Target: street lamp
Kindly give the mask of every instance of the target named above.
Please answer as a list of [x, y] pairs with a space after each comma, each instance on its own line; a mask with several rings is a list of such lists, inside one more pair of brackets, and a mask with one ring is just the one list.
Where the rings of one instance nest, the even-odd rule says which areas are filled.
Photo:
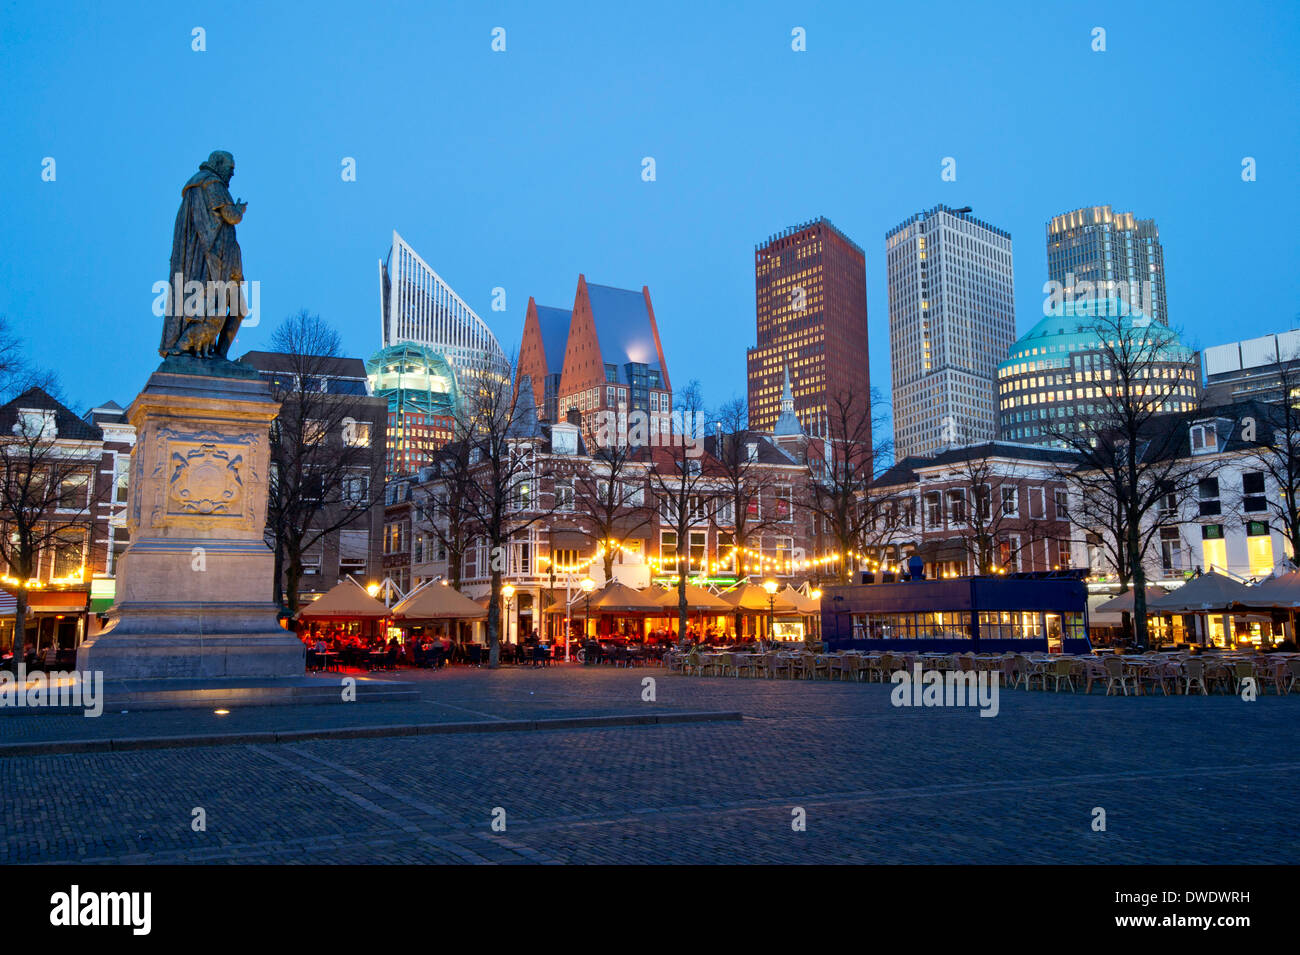
[[[821, 632], [820, 606], [819, 611], [815, 618], [816, 624], [816, 635], [820, 640]], [[819, 589], [814, 589], [810, 591], [810, 597], [815, 600], [820, 601], [823, 592]]]
[[515, 593], [515, 589], [512, 584], [506, 583], [501, 589], [501, 593], [506, 603], [506, 617], [505, 626], [506, 636], [508, 639], [510, 632], [510, 611], [512, 599]]
[[584, 629], [584, 639], [586, 636], [590, 618], [590, 601], [592, 592], [596, 589], [596, 583], [589, 577], [585, 577], [580, 583], [580, 588], [584, 592], [585, 598]]
[[763, 583], [762, 587], [767, 592], [769, 599], [769, 603], [768, 632], [769, 642], [774, 640], [774, 602], [778, 587], [778, 584], [773, 580], [769, 579]]

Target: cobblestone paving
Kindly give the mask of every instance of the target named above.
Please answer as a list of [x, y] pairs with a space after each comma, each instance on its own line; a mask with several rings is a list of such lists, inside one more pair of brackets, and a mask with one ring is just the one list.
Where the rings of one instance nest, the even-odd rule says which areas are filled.
[[[0, 803], [17, 825], [0, 834], [0, 862], [613, 863], [840, 862], [1293, 863], [1300, 859], [1300, 829], [1293, 812], [1300, 767], [1295, 745], [1300, 696], [1246, 703], [1236, 698], [1109, 698], [1003, 691], [999, 716], [981, 719], [975, 709], [894, 709], [886, 686], [684, 678], [658, 670], [456, 671], [424, 676], [421, 703], [266, 708], [241, 714], [242, 729], [293, 728], [308, 720], [353, 718], [349, 710], [365, 710], [361, 723], [422, 721], [507, 718], [681, 710], [741, 710], [744, 722], [305, 742], [0, 759]], [[142, 734], [214, 731], [203, 710], [128, 714], [120, 727]], [[5, 739], [52, 730], [55, 722], [81, 717], [0, 717]], [[657, 678], [658, 703], [641, 703], [641, 679]], [[1106, 832], [1091, 830], [1094, 806], [1106, 810]], [[791, 829], [793, 807], [806, 810], [806, 832]], [[190, 829], [195, 807], [206, 810], [207, 831]], [[505, 813], [506, 832], [491, 831], [492, 813]]]

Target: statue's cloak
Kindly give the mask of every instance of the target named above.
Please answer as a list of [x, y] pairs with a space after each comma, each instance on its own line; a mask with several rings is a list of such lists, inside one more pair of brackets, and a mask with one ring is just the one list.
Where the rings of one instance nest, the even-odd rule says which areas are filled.
[[[176, 217], [168, 279], [172, 292], [164, 323], [160, 349], [161, 355], [175, 354], [187, 322], [203, 319], [185, 315], [185, 283], [196, 281], [202, 283], [206, 291], [209, 282], [239, 282], [243, 280], [242, 261], [235, 228], [222, 215], [223, 208], [235, 206], [224, 180], [205, 162], [183, 187], [181, 204]], [[238, 314], [226, 323], [222, 352], [223, 356], [245, 310], [241, 296], [236, 296]]]

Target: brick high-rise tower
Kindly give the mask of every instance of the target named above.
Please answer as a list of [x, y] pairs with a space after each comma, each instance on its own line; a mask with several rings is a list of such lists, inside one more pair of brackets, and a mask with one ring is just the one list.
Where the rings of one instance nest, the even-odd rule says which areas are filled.
[[755, 249], [757, 345], [747, 350], [748, 407], [749, 425], [753, 430], [771, 430], [780, 415], [785, 371], [789, 367], [796, 415], [808, 435], [829, 437], [828, 404], [834, 395], [851, 395], [865, 408], [869, 387], [866, 277], [864, 251], [823, 217], [785, 230]]

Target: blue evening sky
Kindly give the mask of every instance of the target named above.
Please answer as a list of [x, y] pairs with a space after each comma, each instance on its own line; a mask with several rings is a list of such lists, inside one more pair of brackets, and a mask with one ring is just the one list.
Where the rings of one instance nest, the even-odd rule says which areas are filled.
[[[569, 307], [580, 271], [599, 284], [650, 288], [674, 385], [700, 378], [710, 405], [744, 393], [745, 347], [754, 343], [753, 245], [785, 227], [824, 214], [867, 250], [872, 382], [888, 391], [888, 321], [883, 234], [907, 215], [945, 201], [1012, 232], [1020, 332], [1041, 316], [1045, 221], [1078, 206], [1107, 203], [1158, 220], [1165, 249], [1170, 319], [1198, 347], [1292, 327], [1300, 310], [1297, 65], [1300, 60], [1300, 5], [1289, 3], [585, 3], [167, 3], [139, 4], [7, 4], [0, 13], [0, 183], [0, 310], [25, 338], [32, 360], [59, 370], [67, 396], [81, 408], [110, 398], [127, 405], [156, 366], [160, 321], [151, 313], [152, 284], [165, 276], [180, 187], [214, 147], [233, 151], [238, 167], [231, 191], [250, 205], [239, 231], [247, 277], [261, 281], [261, 325], [243, 330], [231, 354], [264, 347], [277, 321], [304, 306], [340, 327], [349, 353], [364, 357], [379, 346], [377, 267], [395, 227], [493, 328], [508, 354], [517, 349], [527, 299]], [[942, 157], [957, 159], [957, 182], [940, 181]], [[1258, 182], [1241, 181], [1244, 156], [1258, 161]], [[807, 52], [791, 51], [792, 28], [806, 28]], [[341, 181], [342, 158], [356, 158], [357, 182]], [[191, 51], [193, 27], [205, 27], [207, 52]], [[1091, 51], [1092, 28], [1106, 28], [1106, 52]], [[491, 51], [491, 31], [506, 28], [506, 53]], [[644, 156], [655, 157], [657, 181], [641, 181]], [[505, 288], [507, 311], [492, 312], [492, 288]], [[56, 181], [41, 181], [43, 157], [56, 159]]]

